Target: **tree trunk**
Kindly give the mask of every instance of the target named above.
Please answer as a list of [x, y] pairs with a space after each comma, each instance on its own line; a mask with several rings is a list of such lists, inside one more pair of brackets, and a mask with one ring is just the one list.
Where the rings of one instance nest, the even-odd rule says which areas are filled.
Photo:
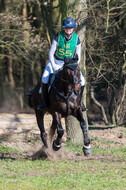
[[[13, 75], [13, 63], [12, 56], [12, 52], [10, 48], [8, 48], [7, 64], [7, 72], [8, 76], [7, 74], [8, 79], [8, 83], [10, 87], [10, 88], [14, 88], [15, 87], [15, 83]], [[11, 6], [10, 5], [10, 1], [9, 0], [5, 2], [5, 10], [8, 15]], [[7, 24], [7, 28], [9, 29], [9, 25], [10, 25], [8, 18], [6, 24]]]
[[11, 88], [14, 88], [15, 87], [15, 83], [13, 75], [13, 64], [12, 60], [11, 49], [9, 52], [9, 58], [7, 58], [7, 63], [8, 77], [8, 82]]
[[[83, 1], [81, 0], [76, 1], [74, 0], [71, 1], [69, 0], [69, 9], [68, 11], [70, 12], [69, 16], [73, 17], [76, 21], [78, 26], [76, 30], [76, 31], [79, 36], [81, 43], [81, 61], [80, 66], [82, 73], [86, 75], [86, 69], [85, 62], [86, 61], [85, 54], [85, 33], [86, 29], [85, 24], [85, 20], [87, 15], [86, 10], [86, 0]], [[70, 141], [74, 143], [82, 143], [83, 141], [83, 137], [81, 128], [79, 123], [76, 118], [75, 118], [72, 116], [68, 116], [65, 121], [66, 123], [67, 134]], [[82, 100], [86, 106], [86, 89], [85, 87], [84, 95], [82, 99]], [[84, 115], [84, 118], [86, 121], [87, 124], [87, 116], [86, 112], [82, 115]]]

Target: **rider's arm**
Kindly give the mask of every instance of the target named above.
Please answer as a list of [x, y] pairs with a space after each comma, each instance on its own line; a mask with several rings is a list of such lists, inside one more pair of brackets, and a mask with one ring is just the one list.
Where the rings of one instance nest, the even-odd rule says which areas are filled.
[[78, 56], [78, 65], [81, 59], [81, 46], [80, 39], [78, 37], [77, 45], [75, 51], [75, 52]]
[[81, 57], [81, 44], [80, 44], [76, 46], [76, 50], [75, 51], [78, 56], [78, 64], [79, 64]]
[[54, 39], [52, 42], [52, 43], [49, 53], [49, 61], [51, 62], [52, 66], [52, 67], [55, 71], [55, 66], [54, 55], [57, 48], [57, 41]]

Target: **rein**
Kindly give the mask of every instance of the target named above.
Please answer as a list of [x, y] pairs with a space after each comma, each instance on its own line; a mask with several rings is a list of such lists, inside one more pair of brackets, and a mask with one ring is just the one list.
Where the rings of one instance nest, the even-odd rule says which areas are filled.
[[68, 116], [70, 105], [69, 100], [74, 92], [73, 91], [67, 96], [66, 96], [62, 93], [57, 90], [56, 86], [54, 86], [54, 83], [52, 86], [60, 97], [62, 97], [60, 98], [64, 100], [62, 101], [65, 101], [67, 106], [66, 115]]
[[[63, 82], [67, 82], [65, 83], [71, 84], [70, 81], [64, 79], [60, 77], [55, 75], [55, 78], [57, 78], [63, 81]], [[80, 79], [79, 82], [72, 83], [74, 86], [74, 84], [77, 85], [75, 84], [80, 84]]]

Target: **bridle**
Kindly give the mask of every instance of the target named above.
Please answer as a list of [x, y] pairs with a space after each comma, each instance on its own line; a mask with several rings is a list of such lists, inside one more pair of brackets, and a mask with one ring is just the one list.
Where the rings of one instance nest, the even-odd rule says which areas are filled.
[[[64, 82], [68, 84], [74, 85], [76, 90], [77, 87], [76, 86], [80, 85], [80, 81], [81, 82], [79, 77], [79, 81], [71, 81], [73, 82], [69, 81], [69, 78], [68, 80], [66, 76], [66, 79], [65, 79], [58, 75], [55, 75], [55, 78], [57, 78]], [[74, 65], [77, 67], [76, 71], [77, 69], [80, 73], [80, 70], [77, 63], [70, 63], [66, 65], [65, 64], [63, 68], [59, 70], [59, 73], [61, 73], [64, 68], [65, 67], [71, 69], [69, 70], [73, 70], [71, 66], [75, 66]]]

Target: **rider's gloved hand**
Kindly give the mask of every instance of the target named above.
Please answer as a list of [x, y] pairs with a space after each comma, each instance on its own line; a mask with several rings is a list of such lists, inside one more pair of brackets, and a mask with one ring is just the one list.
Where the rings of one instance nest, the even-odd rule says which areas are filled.
[[77, 63], [78, 59], [78, 55], [76, 53], [76, 56], [72, 58], [69, 58], [65, 57], [64, 60], [65, 64], [76, 63]]

